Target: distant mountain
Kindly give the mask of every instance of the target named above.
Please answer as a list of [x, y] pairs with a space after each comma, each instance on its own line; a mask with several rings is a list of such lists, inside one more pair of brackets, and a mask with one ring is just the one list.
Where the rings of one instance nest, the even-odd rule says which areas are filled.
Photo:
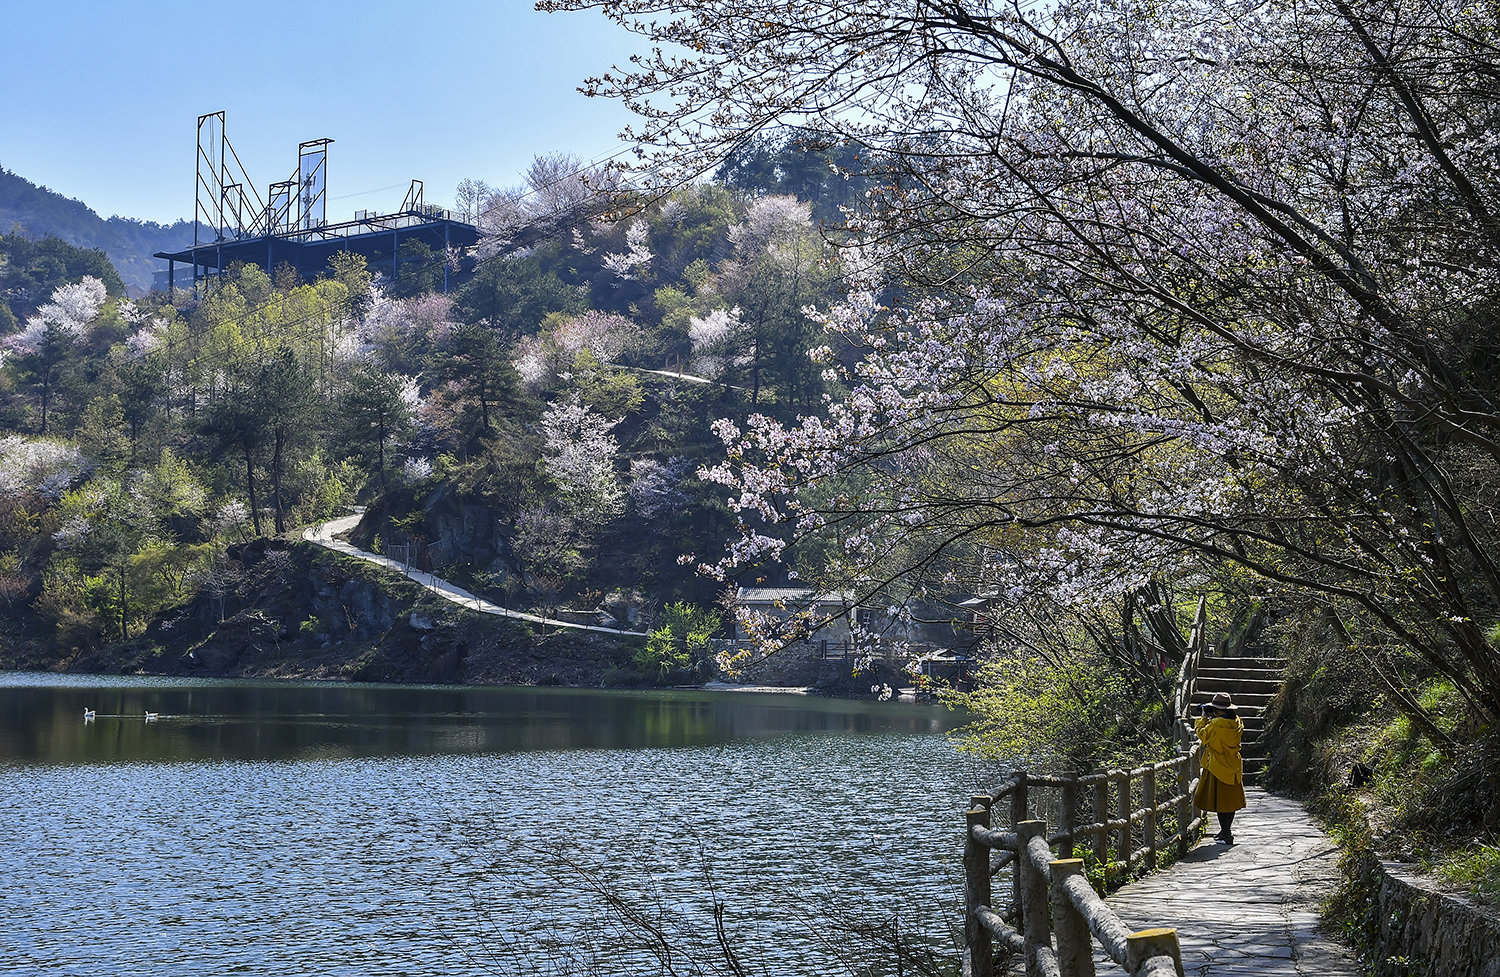
[[165, 269], [165, 262], [150, 257], [154, 252], [181, 249], [192, 245], [193, 223], [184, 219], [168, 225], [114, 216], [106, 220], [82, 202], [38, 185], [0, 166], [0, 233], [13, 232], [18, 224], [22, 233], [34, 239], [50, 234], [78, 247], [103, 249], [127, 284], [150, 289], [153, 271]]

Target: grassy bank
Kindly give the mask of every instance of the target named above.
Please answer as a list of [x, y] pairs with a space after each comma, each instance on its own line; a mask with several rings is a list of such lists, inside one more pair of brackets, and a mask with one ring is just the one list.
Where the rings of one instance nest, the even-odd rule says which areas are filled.
[[1413, 868], [1429, 886], [1463, 896], [1493, 911], [1500, 906], [1500, 736], [1475, 719], [1452, 684], [1436, 675], [1413, 674], [1402, 686], [1406, 704], [1379, 680], [1376, 663], [1366, 653], [1339, 643], [1337, 629], [1316, 620], [1301, 622], [1282, 637], [1289, 661], [1285, 685], [1267, 711], [1267, 735], [1272, 747], [1267, 786], [1300, 794], [1342, 846], [1343, 883], [1328, 909], [1329, 918], [1361, 952], [1372, 972], [1427, 973], [1422, 962], [1391, 958], [1380, 942], [1382, 928], [1377, 894], [1380, 862], [1400, 862]]

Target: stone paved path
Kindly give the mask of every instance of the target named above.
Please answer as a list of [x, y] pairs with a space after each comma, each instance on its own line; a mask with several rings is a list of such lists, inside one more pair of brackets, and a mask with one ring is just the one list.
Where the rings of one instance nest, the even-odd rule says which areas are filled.
[[[1184, 973], [1190, 977], [1245, 977], [1267, 975], [1323, 975], [1356, 977], [1363, 973], [1349, 950], [1318, 931], [1318, 908], [1337, 883], [1337, 848], [1296, 801], [1249, 787], [1247, 809], [1235, 816], [1235, 846], [1222, 846], [1206, 839], [1172, 868], [1122, 888], [1107, 900], [1128, 927], [1177, 926], [1183, 953]], [[1124, 973], [1101, 955], [1098, 970], [1100, 975]]]
[[346, 533], [357, 525], [362, 516], [355, 514], [307, 527], [302, 534], [303, 539], [322, 547], [377, 565], [404, 575], [439, 597], [479, 613], [513, 618], [550, 627], [641, 637], [643, 633], [581, 624], [547, 618], [495, 605], [433, 574], [416, 569], [389, 558], [360, 549], [348, 543], [334, 538], [336, 534]]

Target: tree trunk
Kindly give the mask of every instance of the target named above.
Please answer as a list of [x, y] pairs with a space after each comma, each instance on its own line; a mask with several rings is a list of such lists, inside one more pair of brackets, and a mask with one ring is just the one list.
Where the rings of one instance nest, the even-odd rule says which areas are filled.
[[121, 640], [128, 640], [128, 615], [127, 596], [126, 569], [123, 564], [117, 571], [119, 579], [119, 602], [120, 606], [119, 617]]
[[255, 483], [253, 473], [253, 466], [252, 449], [248, 444], [244, 446], [244, 456], [246, 464], [247, 486], [253, 526], [256, 536], [262, 535], [255, 489]]
[[386, 470], [385, 442], [386, 427], [383, 414], [381, 419], [377, 424], [378, 441], [377, 446], [377, 457], [380, 475], [382, 492], [388, 492], [388, 486]]
[[272, 479], [275, 531], [278, 535], [285, 532], [285, 524], [281, 485], [281, 477], [284, 447], [286, 438], [285, 432], [278, 428], [274, 436], [274, 442], [271, 475]]
[[752, 406], [758, 406], [758, 398], [760, 386], [760, 345], [758, 341], [754, 344], [754, 350], [752, 354]]
[[50, 398], [50, 366], [43, 371], [41, 394], [41, 435], [45, 436], [48, 432], [48, 413]]

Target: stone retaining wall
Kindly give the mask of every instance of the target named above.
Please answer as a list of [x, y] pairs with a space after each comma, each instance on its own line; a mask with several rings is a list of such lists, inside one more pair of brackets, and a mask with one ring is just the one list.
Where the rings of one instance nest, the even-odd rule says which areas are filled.
[[[740, 675], [719, 675], [718, 679], [732, 683], [758, 686], [775, 686], [802, 687], [815, 685], [819, 676], [820, 657], [817, 646], [809, 643], [799, 642], [768, 656], [762, 651], [753, 651], [749, 661], [742, 663]], [[733, 652], [752, 647], [750, 643], [721, 639], [712, 639], [711, 644], [715, 652]]]
[[1415, 872], [1409, 864], [1366, 858], [1361, 871], [1362, 887], [1373, 901], [1366, 916], [1367, 936], [1377, 940], [1382, 954], [1373, 970], [1382, 977], [1500, 977], [1500, 910], [1476, 904], [1473, 900], [1439, 891], [1429, 879]]
[[[737, 675], [719, 674], [717, 679], [734, 684], [771, 687], [811, 687], [824, 694], [863, 696], [875, 695], [871, 687], [890, 686], [893, 690], [910, 683], [910, 676], [893, 664], [879, 660], [865, 663], [857, 675], [853, 672], [854, 659], [841, 658], [823, 659], [820, 642], [797, 642], [769, 655], [755, 650]], [[711, 646], [716, 653], [754, 648], [750, 642], [725, 639], [712, 639]]]

